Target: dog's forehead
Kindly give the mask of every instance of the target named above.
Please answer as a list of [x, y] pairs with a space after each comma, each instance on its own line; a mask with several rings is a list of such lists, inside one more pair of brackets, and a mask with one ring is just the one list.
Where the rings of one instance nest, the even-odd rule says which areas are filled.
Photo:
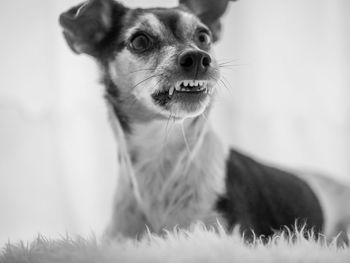
[[193, 33], [198, 26], [206, 27], [196, 16], [190, 13], [177, 8], [155, 8], [149, 9], [135, 10], [129, 14], [127, 18], [128, 22], [128, 26], [125, 31], [125, 37], [127, 38], [137, 31], [141, 30], [145, 30], [152, 33], [156, 35], [165, 37], [169, 35], [169, 33], [178, 38], [182, 38], [189, 34]]

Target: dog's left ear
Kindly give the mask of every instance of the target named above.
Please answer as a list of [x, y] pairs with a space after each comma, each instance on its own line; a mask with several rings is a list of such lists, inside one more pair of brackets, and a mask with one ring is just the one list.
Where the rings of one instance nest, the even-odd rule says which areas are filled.
[[220, 17], [223, 15], [227, 8], [229, 1], [237, 1], [235, 0], [180, 0], [180, 4], [186, 7], [192, 11], [196, 15], [200, 18], [202, 22], [208, 26], [212, 32], [214, 42], [220, 38], [221, 28]]

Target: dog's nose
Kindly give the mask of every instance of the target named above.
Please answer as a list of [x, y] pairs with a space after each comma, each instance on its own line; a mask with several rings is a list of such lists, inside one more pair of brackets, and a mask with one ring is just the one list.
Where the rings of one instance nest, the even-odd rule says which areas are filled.
[[186, 51], [179, 55], [179, 64], [185, 71], [192, 72], [196, 74], [205, 72], [207, 70], [211, 63], [211, 58], [209, 54], [203, 51], [196, 50], [194, 51]]

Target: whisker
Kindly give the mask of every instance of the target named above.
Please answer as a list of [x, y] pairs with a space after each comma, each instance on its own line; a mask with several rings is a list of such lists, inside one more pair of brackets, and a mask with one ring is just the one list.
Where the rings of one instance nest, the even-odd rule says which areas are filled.
[[232, 64], [230, 62], [226, 62], [224, 63], [219, 63], [218, 66], [237, 66], [235, 67], [242, 66], [246, 66], [249, 65], [244, 63], [236, 64], [238, 63]]
[[218, 64], [218, 68], [223, 69], [227, 69], [238, 68], [243, 66], [247, 66], [247, 64], [243, 64], [241, 63], [239, 64], [235, 63], [231, 63], [237, 61], [237, 59], [233, 59], [235, 60], [222, 61], [224, 62], [218, 61], [219, 62]]
[[203, 117], [206, 122], [208, 122], [208, 118], [205, 114], [205, 112], [204, 112], [200, 115]]
[[229, 60], [218, 60], [219, 64], [219, 65], [228, 64], [236, 61], [239, 59], [231, 59]]
[[130, 74], [137, 73], [143, 71], [154, 71], [158, 69], [161, 70], [165, 69], [164, 67], [156, 66], [158, 67], [150, 68], [145, 68], [132, 71], [131, 71], [125, 74]]
[[219, 85], [224, 87], [230, 95], [232, 99], [233, 98], [234, 98], [233, 94], [231, 90], [231, 89], [228, 88], [225, 82], [221, 79], [219, 79], [219, 82], [221, 83], [218, 83]]
[[153, 71], [157, 69], [158, 68], [147, 68], [145, 69], [141, 69], [133, 71], [131, 71], [125, 74], [131, 74], [143, 71]]
[[186, 147], [189, 155], [191, 155], [191, 151], [185, 134], [184, 125], [182, 121], [181, 125], [182, 133]]
[[154, 74], [156, 75], [152, 75], [141, 81], [131, 88], [133, 89], [137, 87], [139, 85], [145, 82], [146, 81], [147, 81], [153, 78], [161, 76], [161, 74]]
[[217, 66], [221, 68], [224, 67], [228, 67], [234, 65], [232, 64], [231, 64], [228, 62], [224, 63], [217, 64], [219, 65]]
[[207, 74], [209, 75], [209, 78], [213, 79], [215, 82], [215, 84], [218, 84], [219, 80], [219, 79], [215, 77], [211, 74]]
[[215, 84], [221, 86], [219, 87], [223, 86], [230, 94], [230, 97], [231, 95], [233, 99], [233, 94], [229, 88], [227, 86], [224, 80], [220, 78], [217, 78], [210, 74], [209, 73], [209, 77], [215, 81]]
[[222, 80], [226, 82], [225, 83], [230, 87], [228, 88], [232, 89], [232, 87], [230, 83], [224, 75], [221, 75]]
[[172, 112], [171, 114], [170, 112], [169, 117], [167, 120], [165, 128], [165, 134], [164, 139], [163, 150], [165, 146], [170, 133], [171, 129], [169, 129], [169, 124], [172, 117]]
[[217, 66], [221, 69], [219, 70], [225, 70], [236, 71], [241, 68], [243, 64], [239, 65], [223, 65]]
[[158, 87], [159, 82], [160, 84], [162, 80], [161, 78], [159, 81], [158, 80], [154, 86], [153, 85], [151, 89], [153, 92], [153, 90], [157, 85]]
[[220, 80], [219, 80], [224, 86], [231, 95], [233, 96], [231, 89], [227, 86], [225, 81], [223, 80], [225, 79], [220, 78]]

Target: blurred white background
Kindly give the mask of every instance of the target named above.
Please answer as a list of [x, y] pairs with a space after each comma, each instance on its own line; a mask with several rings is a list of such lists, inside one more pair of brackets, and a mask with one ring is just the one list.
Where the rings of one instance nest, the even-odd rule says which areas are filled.
[[[7, 241], [30, 240], [40, 232], [48, 237], [58, 237], [66, 233], [88, 235], [93, 233], [99, 235], [108, 221], [116, 178], [115, 145], [108, 123], [102, 94], [103, 88], [97, 84], [97, 71], [92, 60], [87, 57], [74, 55], [65, 44], [57, 21], [59, 14], [80, 1], [72, 0], [16, 0], [1, 0], [0, 7], [0, 184], [0, 245]], [[216, 47], [217, 56], [221, 62], [230, 61], [230, 66], [222, 70], [228, 90], [223, 86], [211, 118], [224, 139], [239, 149], [269, 163], [289, 168], [321, 171], [350, 183], [350, 0], [241, 0], [232, 4], [223, 21], [224, 28], [223, 39]], [[173, 6], [177, 1], [153, 0], [127, 0], [128, 5], [152, 6], [156, 5]]]

